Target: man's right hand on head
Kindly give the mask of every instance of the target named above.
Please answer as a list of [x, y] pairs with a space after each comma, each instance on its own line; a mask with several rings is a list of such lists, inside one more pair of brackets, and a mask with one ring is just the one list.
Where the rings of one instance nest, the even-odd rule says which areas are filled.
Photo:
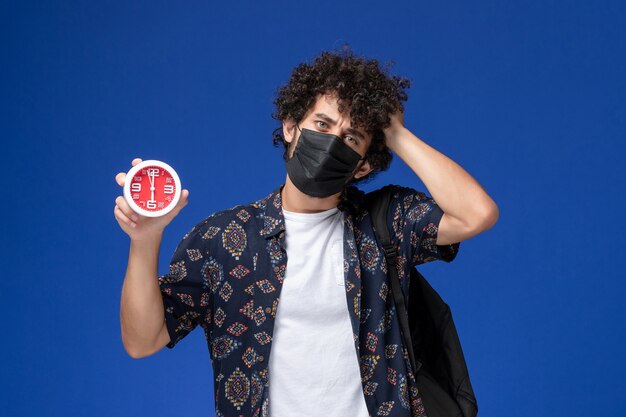
[[[114, 215], [118, 223], [124, 232], [128, 234], [132, 241], [136, 241], [151, 240], [156, 238], [160, 238], [165, 228], [188, 202], [189, 190], [183, 189], [179, 200], [175, 208], [164, 216], [152, 218], [140, 215], [130, 208], [122, 194], [115, 199]], [[124, 187], [126, 173], [120, 172], [114, 177], [119, 186]], [[134, 166], [143, 161], [139, 158], [136, 158], [130, 163]]]

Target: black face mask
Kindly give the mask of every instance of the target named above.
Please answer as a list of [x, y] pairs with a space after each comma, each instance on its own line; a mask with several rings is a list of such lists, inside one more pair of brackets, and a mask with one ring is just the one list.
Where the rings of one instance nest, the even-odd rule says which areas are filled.
[[311, 196], [323, 198], [341, 192], [343, 188], [351, 178], [360, 160], [364, 159], [355, 151], [345, 144], [341, 138], [335, 135], [317, 132], [306, 128], [302, 130], [292, 157], [286, 163], [287, 172], [291, 181], [302, 192]]

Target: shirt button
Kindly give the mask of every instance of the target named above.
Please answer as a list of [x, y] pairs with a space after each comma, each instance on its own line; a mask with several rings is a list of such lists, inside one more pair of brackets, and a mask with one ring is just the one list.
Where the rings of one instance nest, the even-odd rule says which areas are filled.
[[269, 313], [273, 310], [269, 307], [266, 307], [265, 310], [266, 313]]
[[263, 362], [264, 361], [264, 357], [263, 355], [259, 355], [258, 358], [259, 362]]

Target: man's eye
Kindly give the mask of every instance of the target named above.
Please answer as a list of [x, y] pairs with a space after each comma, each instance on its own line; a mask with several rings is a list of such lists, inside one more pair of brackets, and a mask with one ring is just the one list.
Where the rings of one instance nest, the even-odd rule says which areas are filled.
[[327, 128], [327, 124], [325, 122], [321, 121], [317, 121], [318, 125], [318, 127], [322, 128], [323, 129]]
[[352, 143], [355, 144], [357, 144], [357, 142], [355, 138], [351, 136], [346, 136], [346, 140], [347, 140]]

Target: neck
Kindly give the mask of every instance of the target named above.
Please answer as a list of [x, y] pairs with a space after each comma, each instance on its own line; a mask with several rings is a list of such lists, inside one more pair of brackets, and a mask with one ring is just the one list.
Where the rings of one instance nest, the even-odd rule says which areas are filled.
[[282, 188], [281, 195], [282, 205], [285, 210], [294, 212], [305, 213], [314, 213], [324, 211], [338, 206], [341, 193], [334, 194], [328, 197], [321, 198], [310, 196], [301, 192], [291, 181], [288, 175], [287, 175], [284, 187]]

